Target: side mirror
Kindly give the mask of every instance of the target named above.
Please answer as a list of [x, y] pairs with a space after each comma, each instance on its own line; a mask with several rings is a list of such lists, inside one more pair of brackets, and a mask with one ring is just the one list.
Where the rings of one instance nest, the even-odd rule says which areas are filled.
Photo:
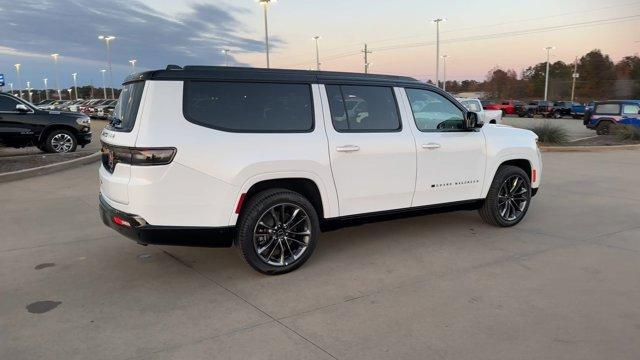
[[22, 104], [17, 104], [15, 110], [20, 113], [24, 113], [29, 112], [29, 110], [26, 105]]
[[478, 114], [475, 112], [470, 111], [466, 113], [465, 122], [465, 127], [468, 129], [473, 129], [480, 126], [481, 125], [478, 120]]

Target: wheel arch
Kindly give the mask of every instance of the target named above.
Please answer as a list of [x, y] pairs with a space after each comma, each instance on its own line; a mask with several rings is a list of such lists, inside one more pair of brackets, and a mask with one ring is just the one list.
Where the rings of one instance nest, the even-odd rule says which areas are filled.
[[53, 125], [49, 125], [43, 129], [38, 137], [38, 143], [42, 143], [52, 131], [59, 130], [65, 130], [70, 131], [76, 138], [77, 142], [78, 132], [73, 126], [61, 124], [51, 124]]
[[[540, 165], [535, 162], [528, 156], [524, 154], [513, 154], [509, 156], [501, 158], [500, 160], [496, 162], [493, 168], [489, 172], [484, 185], [482, 193], [482, 198], [486, 197], [488, 193], [490, 187], [500, 167], [507, 165], [515, 166], [520, 168], [528, 175], [530, 180], [532, 180], [532, 174], [532, 170], [535, 169], [539, 172], [541, 170], [539, 169]], [[537, 179], [535, 183], [539, 183], [540, 179], [539, 175], [537, 175]], [[532, 187], [535, 182], [532, 181]]]
[[244, 204], [253, 196], [261, 191], [269, 189], [278, 188], [287, 189], [299, 193], [310, 201], [321, 219], [338, 216], [338, 209], [337, 196], [335, 192], [331, 192], [320, 179], [312, 174], [306, 174], [287, 173], [279, 174], [265, 174], [254, 177], [246, 181], [236, 198], [236, 202], [234, 205], [234, 211], [230, 218], [229, 225], [235, 225], [238, 219], [239, 213], [243, 211]]

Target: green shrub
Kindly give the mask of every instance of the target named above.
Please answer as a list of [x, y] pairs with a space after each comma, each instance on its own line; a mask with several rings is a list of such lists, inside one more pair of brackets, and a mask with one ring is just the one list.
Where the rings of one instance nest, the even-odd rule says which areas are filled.
[[635, 126], [629, 125], [625, 125], [621, 126], [616, 126], [614, 132], [620, 140], [640, 141], [640, 128]]
[[552, 144], [561, 144], [567, 142], [568, 138], [568, 134], [566, 129], [560, 126], [553, 124], [548, 123], [544, 123], [536, 126], [531, 129], [539, 138], [539, 143]]

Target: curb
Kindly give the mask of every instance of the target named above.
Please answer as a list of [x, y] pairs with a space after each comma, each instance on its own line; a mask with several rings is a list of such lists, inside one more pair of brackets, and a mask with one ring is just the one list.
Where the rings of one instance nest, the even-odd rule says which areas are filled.
[[600, 146], [540, 146], [540, 150], [543, 152], [603, 152], [625, 150], [640, 150], [640, 144], [633, 144], [629, 145], [622, 145]]
[[58, 163], [27, 169], [0, 174], [0, 183], [2, 183], [48, 174], [73, 168], [91, 163], [99, 160], [101, 155], [100, 151], [87, 156]]

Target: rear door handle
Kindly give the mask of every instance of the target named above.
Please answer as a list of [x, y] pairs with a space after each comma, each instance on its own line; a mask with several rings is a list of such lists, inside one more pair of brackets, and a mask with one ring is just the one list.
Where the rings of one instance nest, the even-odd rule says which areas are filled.
[[422, 148], [427, 149], [437, 149], [441, 147], [441, 145], [436, 143], [430, 143], [426, 144], [422, 144]]
[[336, 151], [341, 152], [352, 152], [359, 151], [360, 149], [360, 147], [356, 145], [345, 145], [336, 148]]

